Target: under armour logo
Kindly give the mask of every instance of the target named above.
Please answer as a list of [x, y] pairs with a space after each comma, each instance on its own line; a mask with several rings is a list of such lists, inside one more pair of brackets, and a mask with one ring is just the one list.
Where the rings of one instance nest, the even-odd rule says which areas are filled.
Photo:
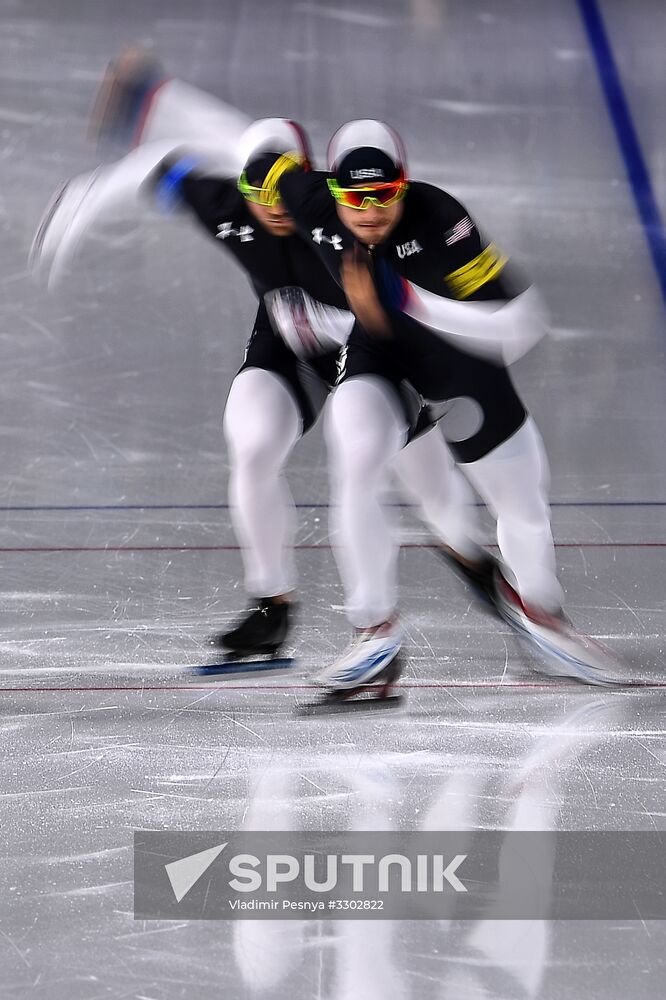
[[338, 386], [345, 376], [346, 372], [346, 366], [348, 350], [348, 345], [345, 344], [341, 349], [338, 357], [336, 361], [336, 379], [335, 384]]
[[232, 222], [225, 222], [218, 225], [218, 231], [215, 237], [223, 240], [231, 236], [238, 236], [241, 242], [254, 241], [253, 235], [254, 230], [252, 226], [242, 225], [239, 229], [233, 228]]
[[331, 244], [335, 250], [342, 251], [342, 237], [338, 234], [336, 234], [331, 237], [325, 236], [322, 228], [316, 228], [312, 230], [312, 240], [319, 245], [323, 243]]

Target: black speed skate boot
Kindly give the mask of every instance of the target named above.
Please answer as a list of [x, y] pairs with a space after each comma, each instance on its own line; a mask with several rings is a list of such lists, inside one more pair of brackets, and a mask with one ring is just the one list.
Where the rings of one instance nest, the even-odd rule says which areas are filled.
[[195, 669], [197, 673], [204, 676], [250, 674], [268, 671], [280, 671], [292, 668], [295, 662], [292, 656], [279, 657], [278, 652], [288, 636], [295, 607], [295, 603], [277, 602], [270, 598], [258, 598], [254, 606], [249, 608], [244, 618], [230, 631], [214, 635], [209, 643], [224, 652], [224, 659], [219, 662], [204, 664]]
[[486, 610], [498, 612], [496, 598], [495, 575], [498, 565], [497, 560], [485, 550], [481, 550], [478, 560], [473, 562], [462, 561], [454, 551], [443, 546], [438, 546], [435, 550], [463, 581], [470, 585], [475, 595], [485, 606]]
[[229, 631], [214, 637], [213, 644], [237, 656], [275, 655], [286, 639], [290, 629], [290, 618], [294, 606], [286, 602], [276, 602], [269, 598], [259, 598], [256, 606], [250, 607], [245, 618], [235, 627]]

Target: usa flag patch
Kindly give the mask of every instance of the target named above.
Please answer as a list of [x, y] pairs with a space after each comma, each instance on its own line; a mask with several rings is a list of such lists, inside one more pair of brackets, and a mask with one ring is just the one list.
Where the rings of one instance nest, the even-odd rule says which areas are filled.
[[474, 228], [474, 225], [469, 217], [467, 215], [449, 230], [445, 234], [445, 242], [449, 246], [460, 240], [465, 238], [470, 235]]

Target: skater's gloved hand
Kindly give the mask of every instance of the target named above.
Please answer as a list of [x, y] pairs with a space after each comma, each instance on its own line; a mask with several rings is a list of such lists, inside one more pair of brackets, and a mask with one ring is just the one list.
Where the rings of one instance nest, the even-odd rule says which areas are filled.
[[346, 343], [355, 321], [354, 315], [349, 311], [328, 306], [316, 300], [301, 288], [288, 286], [268, 292], [264, 297], [271, 323], [276, 333], [281, 336], [287, 346], [297, 357], [304, 358], [314, 356], [340, 348]]
[[380, 301], [370, 268], [370, 261], [367, 251], [357, 244], [354, 249], [344, 254], [341, 269], [343, 287], [350, 307], [361, 325], [370, 335], [383, 337], [391, 335], [391, 326], [387, 315]]

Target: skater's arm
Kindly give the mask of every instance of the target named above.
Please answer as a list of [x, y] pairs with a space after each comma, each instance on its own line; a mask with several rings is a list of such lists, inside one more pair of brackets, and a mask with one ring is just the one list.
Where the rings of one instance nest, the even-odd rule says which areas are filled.
[[430, 329], [455, 346], [498, 362], [511, 364], [526, 353], [547, 334], [549, 318], [546, 306], [536, 288], [531, 286], [510, 300], [498, 301], [474, 301], [460, 302], [437, 295], [411, 282], [405, 281], [401, 311]]
[[356, 320], [352, 312], [320, 301], [300, 287], [287, 286], [270, 291], [264, 295], [264, 303], [273, 329], [283, 340], [292, 353], [301, 358], [313, 357], [338, 349], [346, 344]]
[[52, 198], [39, 224], [30, 252], [30, 267], [39, 275], [47, 275], [49, 288], [56, 284], [75, 255], [80, 244], [91, 229], [139, 208], [142, 184], [171, 149], [170, 144], [159, 143], [138, 148], [118, 162], [75, 177], [60, 187]]
[[409, 316], [460, 348], [496, 361], [509, 364], [523, 355], [548, 332], [548, 312], [538, 291], [518, 273], [507, 256], [481, 234], [464, 206], [445, 192], [427, 185], [419, 185], [418, 196], [428, 212], [428, 222], [423, 234], [423, 244], [404, 277], [397, 275], [389, 263], [383, 264], [382, 301]]
[[[88, 233], [124, 216], [134, 218], [143, 208], [158, 207], [153, 182], [163, 176], [166, 169], [180, 167], [182, 182], [196, 166], [200, 176], [214, 173], [224, 175], [224, 158], [216, 156], [216, 151], [205, 144], [193, 144], [175, 157], [172, 142], [161, 142], [142, 145], [117, 162], [74, 178], [57, 191], [42, 218], [32, 245], [30, 256], [31, 268], [39, 275], [46, 275], [50, 288], [58, 283]], [[186, 200], [181, 187], [172, 200], [172, 205]], [[162, 206], [167, 202], [163, 197]]]
[[373, 336], [381, 337], [390, 336], [392, 332], [391, 321], [380, 300], [370, 269], [367, 252], [357, 244], [354, 249], [343, 254], [341, 268], [341, 277], [344, 290], [350, 308], [365, 331]]
[[96, 103], [90, 130], [99, 138], [139, 143], [134, 150], [120, 160], [73, 179], [57, 190], [40, 223], [30, 253], [31, 267], [38, 273], [47, 274], [49, 287], [57, 283], [86, 235], [92, 228], [124, 214], [134, 214], [153, 199], [152, 191], [144, 199], [148, 181], [162, 164], [185, 144], [192, 163], [205, 162], [205, 172], [222, 177], [238, 176], [243, 154], [241, 138], [250, 121], [242, 112], [183, 82], [165, 77], [157, 61], [143, 53], [130, 53], [111, 64]]
[[235, 205], [240, 197], [236, 179], [211, 174], [207, 167], [207, 162], [186, 150], [165, 158], [151, 174], [143, 186], [144, 195], [163, 211], [169, 211], [183, 207], [189, 209], [208, 232], [215, 237], [219, 236], [219, 220], [229, 213], [233, 213]]

